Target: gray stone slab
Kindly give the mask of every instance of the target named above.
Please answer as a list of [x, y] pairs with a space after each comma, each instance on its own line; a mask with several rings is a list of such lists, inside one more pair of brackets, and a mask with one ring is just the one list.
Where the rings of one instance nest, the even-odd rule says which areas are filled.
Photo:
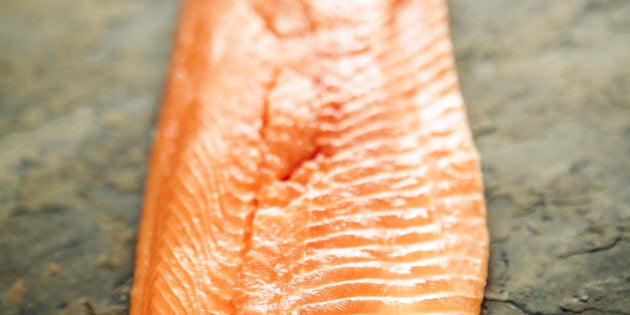
[[68, 308], [67, 314], [77, 314], [82, 307], [99, 313], [125, 311], [131, 282], [133, 255], [147, 157], [155, 115], [159, 106], [173, 28], [179, 3], [175, 1], [136, 0], [80, 1], [56, 0], [2, 0], [0, 7], [0, 314], [53, 314]]
[[[459, 73], [475, 139], [482, 156], [492, 244], [489, 279], [484, 314], [621, 314], [630, 310], [630, 93], [630, 1], [555, 1], [451, 0], [451, 21]], [[133, 253], [150, 139], [159, 105], [179, 0], [80, 0], [4, 0], [0, 2], [0, 314], [125, 314], [133, 269]]]
[[628, 229], [630, 222], [630, 38], [630, 1], [502, 1], [451, 1], [453, 34], [461, 82], [475, 139], [482, 156], [491, 240], [490, 272], [484, 308], [486, 314], [556, 314], [565, 313], [618, 314], [630, 312], [630, 247]]

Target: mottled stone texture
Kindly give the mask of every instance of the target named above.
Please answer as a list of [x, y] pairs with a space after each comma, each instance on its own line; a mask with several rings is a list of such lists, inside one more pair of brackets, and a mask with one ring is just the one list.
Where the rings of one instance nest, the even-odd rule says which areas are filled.
[[134, 246], [147, 159], [154, 119], [158, 108], [178, 5], [177, 1], [131, 0], [0, 0], [0, 314], [94, 314], [116, 314], [125, 312], [131, 283]]
[[630, 1], [579, 1], [547, 0], [507, 1], [503, 0], [483, 1], [451, 1], [453, 33], [461, 81], [476, 142], [481, 153], [488, 208], [488, 220], [491, 236], [490, 273], [484, 310], [489, 314], [556, 314], [560, 313], [617, 314], [630, 311], [630, 135]]
[[[490, 269], [484, 312], [488, 314], [618, 314], [630, 311], [630, 92], [630, 1], [544, 0], [516, 1], [494, 0], [452, 0], [451, 4], [453, 33], [460, 76], [473, 131], [482, 156], [492, 241]], [[150, 139], [159, 103], [179, 1], [171, 0], [46, 0], [0, 0], [0, 314], [126, 314], [133, 264], [133, 251]]]

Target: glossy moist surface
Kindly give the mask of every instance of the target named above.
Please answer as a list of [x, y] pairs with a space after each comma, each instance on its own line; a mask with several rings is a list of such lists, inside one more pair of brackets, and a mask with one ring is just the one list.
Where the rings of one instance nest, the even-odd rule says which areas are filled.
[[152, 157], [139, 238], [132, 302], [133, 314], [170, 313], [314, 314], [363, 313], [441, 313], [478, 314], [485, 282], [488, 250], [484, 203], [477, 155], [470, 136], [457, 84], [448, 31], [445, 1], [213, 1], [189, 0], [184, 4], [164, 105]]

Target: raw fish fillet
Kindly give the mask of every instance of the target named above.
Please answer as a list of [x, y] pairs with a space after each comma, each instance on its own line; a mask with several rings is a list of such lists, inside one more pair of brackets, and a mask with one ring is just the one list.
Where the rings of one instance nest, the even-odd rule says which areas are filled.
[[449, 34], [446, 0], [252, 0], [187, 0], [183, 5], [165, 97], [151, 159], [139, 237], [130, 314], [480, 314], [488, 257], [488, 242], [479, 158], [472, 140], [458, 86]]

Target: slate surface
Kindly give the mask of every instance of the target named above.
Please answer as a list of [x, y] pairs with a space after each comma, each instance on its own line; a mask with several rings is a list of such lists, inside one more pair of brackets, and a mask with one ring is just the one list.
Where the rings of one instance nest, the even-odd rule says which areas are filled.
[[[459, 73], [473, 131], [482, 156], [492, 241], [490, 271], [483, 313], [498, 314], [622, 313], [630, 311], [630, 93], [630, 2], [573, 0], [487, 1], [455, 0], [451, 2], [452, 27]], [[133, 264], [133, 251], [150, 140], [160, 98], [179, 2], [174, 0], [47, 0], [0, 0], [0, 314], [126, 314]]]

